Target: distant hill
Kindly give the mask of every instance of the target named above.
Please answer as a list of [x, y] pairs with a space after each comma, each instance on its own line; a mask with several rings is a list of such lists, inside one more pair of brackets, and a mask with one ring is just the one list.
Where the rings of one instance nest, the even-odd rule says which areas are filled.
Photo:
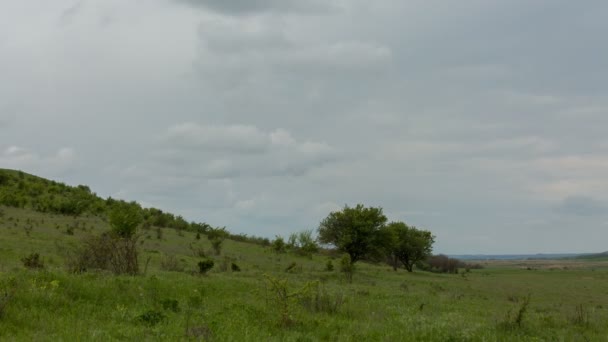
[[490, 255], [483, 254], [471, 255], [450, 255], [450, 257], [456, 258], [462, 260], [539, 260], [554, 259], [575, 258], [585, 256], [580, 254], [574, 253], [565, 253], [545, 254], [539, 253], [541, 254], [512, 254]]
[[[32, 210], [38, 212], [71, 216], [91, 215], [103, 218], [107, 217], [108, 212], [116, 203], [125, 201], [109, 197], [105, 199], [101, 198], [86, 185], [72, 186], [26, 173], [18, 170], [0, 169], [0, 206], [4, 206]], [[168, 213], [156, 208], [143, 208], [135, 202], [131, 202], [138, 205], [144, 218], [144, 225], [190, 231], [205, 233], [215, 228], [206, 223], [188, 222], [181, 216]], [[261, 244], [270, 244], [268, 239], [241, 234], [237, 235], [229, 233], [229, 238], [234, 240], [250, 242]]]
[[608, 251], [604, 252], [591, 254], [585, 254], [577, 256], [576, 255], [576, 259], [587, 260], [608, 260]]

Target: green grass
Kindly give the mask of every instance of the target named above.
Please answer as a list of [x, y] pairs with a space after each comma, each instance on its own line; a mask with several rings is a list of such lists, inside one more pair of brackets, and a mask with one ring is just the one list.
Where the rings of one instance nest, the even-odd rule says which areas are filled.
[[[0, 308], [5, 303], [0, 320], [0, 340], [40, 340], [44, 341], [109, 340], [312, 341], [602, 341], [608, 336], [608, 269], [599, 265], [557, 270], [526, 270], [522, 268], [496, 267], [473, 271], [464, 275], [447, 275], [419, 272], [392, 271], [388, 266], [359, 263], [352, 283], [348, 283], [339, 271], [325, 272], [328, 256], [316, 255], [311, 259], [288, 254], [276, 254], [261, 246], [227, 240], [220, 256], [212, 256], [211, 245], [204, 235], [197, 241], [194, 233], [163, 229], [162, 239], [157, 239], [155, 228], [142, 232], [140, 250], [141, 269], [149, 261], [146, 273], [139, 276], [117, 276], [104, 272], [92, 272], [76, 275], [67, 273], [64, 268], [63, 252], [88, 234], [97, 234], [108, 229], [107, 223], [96, 217], [70, 217], [2, 207], [0, 221]], [[289, 301], [286, 322], [268, 278], [287, 280], [287, 293], [295, 293], [307, 285], [313, 286], [306, 295], [318, 305], [306, 304], [296, 297]], [[196, 264], [200, 259], [192, 253], [190, 245], [205, 251], [216, 260], [216, 266], [205, 276], [196, 275]], [[26, 270], [19, 259], [33, 252], [40, 253], [46, 265], [45, 270]], [[172, 255], [186, 268], [181, 273], [161, 270], [161, 260]], [[239, 265], [242, 272], [222, 271], [220, 265], [225, 258]], [[530, 302], [518, 325], [516, 319], [527, 295]], [[285, 272], [286, 267], [293, 262], [297, 263], [294, 273]], [[68, 227], [75, 225], [79, 222], [72, 236], [66, 233]], [[314, 299], [317, 287], [321, 296]]]

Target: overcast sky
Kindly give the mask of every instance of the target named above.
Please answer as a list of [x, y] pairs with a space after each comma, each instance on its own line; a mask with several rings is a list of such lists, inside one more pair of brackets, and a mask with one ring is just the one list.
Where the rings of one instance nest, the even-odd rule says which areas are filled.
[[608, 249], [608, 1], [537, 0], [466, 0], [462, 1], [346, 0], [0, 0], [0, 167], [21, 170], [74, 185], [87, 184], [100, 195], [133, 200], [240, 233], [269, 237], [314, 228], [330, 211], [358, 203], [382, 207], [390, 220], [401, 220], [436, 234], [435, 253], [474, 253], [599, 252]]

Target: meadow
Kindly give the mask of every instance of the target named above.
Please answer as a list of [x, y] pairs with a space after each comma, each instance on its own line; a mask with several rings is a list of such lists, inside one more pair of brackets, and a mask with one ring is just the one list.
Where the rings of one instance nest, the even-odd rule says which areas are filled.
[[[395, 271], [387, 265], [359, 262], [351, 283], [337, 268], [339, 260], [330, 254], [315, 254], [310, 258], [287, 253], [276, 254], [271, 248], [249, 243], [226, 240], [219, 256], [215, 254], [208, 239], [192, 232], [161, 228], [141, 229], [139, 243], [141, 274], [136, 276], [117, 276], [107, 272], [93, 270], [78, 274], [67, 272], [65, 266], [68, 251], [78, 245], [84, 237], [110, 229], [105, 221], [92, 214], [78, 217], [41, 213], [26, 209], [0, 207], [0, 340], [72, 341], [76, 340], [261, 341], [608, 341], [608, 262], [583, 260], [486, 262], [484, 269], [465, 271], [455, 274]], [[196, 266], [202, 252], [216, 261], [214, 267], [204, 275], [199, 274]], [[25, 268], [22, 258], [37, 252], [45, 267], [40, 269]], [[330, 259], [335, 266], [333, 270], [327, 265]]]

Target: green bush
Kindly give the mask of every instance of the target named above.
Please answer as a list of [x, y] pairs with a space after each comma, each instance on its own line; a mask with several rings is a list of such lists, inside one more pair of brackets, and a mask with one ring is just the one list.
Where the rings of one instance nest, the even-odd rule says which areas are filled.
[[40, 269], [44, 268], [44, 264], [38, 253], [33, 253], [21, 259], [22, 262], [25, 267], [31, 269]]
[[212, 269], [214, 265], [214, 261], [210, 259], [205, 259], [207, 260], [203, 260], [198, 263], [199, 271], [200, 274], [205, 274], [210, 270]]

